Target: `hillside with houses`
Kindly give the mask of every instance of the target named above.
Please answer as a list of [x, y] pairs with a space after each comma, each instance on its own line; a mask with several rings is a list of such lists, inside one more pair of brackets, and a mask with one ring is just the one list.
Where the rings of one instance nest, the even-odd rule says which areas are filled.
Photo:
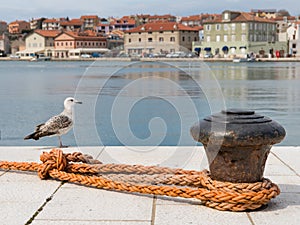
[[300, 57], [300, 18], [296, 16], [291, 16], [288, 12], [283, 10], [279, 11], [271, 9], [253, 9], [248, 12], [225, 10], [218, 14], [212, 14], [202, 13], [197, 15], [185, 16], [140, 14], [125, 16], [118, 18], [111, 17], [103, 18], [97, 15], [83, 15], [78, 18], [63, 17], [59, 18], [36, 18], [29, 21], [19, 20], [8, 22], [0, 20], [0, 57], [8, 56], [15, 59], [21, 58], [26, 59], [42, 56], [51, 59], [70, 59], [106, 57], [118, 56], [123, 57], [167, 57], [171, 58], [184, 57], [217, 58], [225, 58], [244, 57], [251, 54], [258, 58]]

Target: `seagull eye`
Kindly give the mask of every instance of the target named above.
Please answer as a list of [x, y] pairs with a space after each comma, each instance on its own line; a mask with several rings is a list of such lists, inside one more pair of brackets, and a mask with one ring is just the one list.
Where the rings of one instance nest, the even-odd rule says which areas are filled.
[[73, 99], [72, 99], [69, 101], [73, 102]]

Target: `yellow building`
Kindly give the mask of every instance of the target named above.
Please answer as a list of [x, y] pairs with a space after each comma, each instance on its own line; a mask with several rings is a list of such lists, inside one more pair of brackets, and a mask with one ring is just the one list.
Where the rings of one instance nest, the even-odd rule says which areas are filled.
[[199, 30], [185, 25], [174, 22], [157, 22], [153, 23], [148, 23], [137, 27], [132, 29], [125, 32], [124, 37], [124, 48], [125, 52], [129, 55], [136, 55], [141, 56], [145, 54], [152, 54], [171, 53], [181, 51], [187, 52], [192, 50], [192, 43], [199, 40]]

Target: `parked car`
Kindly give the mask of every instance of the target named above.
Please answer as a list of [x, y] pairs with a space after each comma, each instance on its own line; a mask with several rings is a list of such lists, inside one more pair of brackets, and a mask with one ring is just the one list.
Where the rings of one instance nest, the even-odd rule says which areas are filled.
[[83, 54], [82, 53], [81, 58], [91, 58], [91, 55], [87, 54]]
[[213, 58], [213, 57], [212, 53], [206, 53], [204, 56], [204, 58]]

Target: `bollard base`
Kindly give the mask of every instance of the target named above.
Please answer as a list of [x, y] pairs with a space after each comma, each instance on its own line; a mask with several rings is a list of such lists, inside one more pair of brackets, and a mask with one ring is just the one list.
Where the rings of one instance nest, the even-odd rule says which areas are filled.
[[211, 178], [220, 181], [224, 181], [236, 183], [252, 183], [262, 181], [265, 164], [266, 161], [271, 148], [269, 145], [265, 146], [256, 146], [246, 147], [244, 146], [240, 147], [238, 146], [234, 147], [216, 146], [211, 145], [207, 146], [204, 146], [208, 159], [211, 176]]

